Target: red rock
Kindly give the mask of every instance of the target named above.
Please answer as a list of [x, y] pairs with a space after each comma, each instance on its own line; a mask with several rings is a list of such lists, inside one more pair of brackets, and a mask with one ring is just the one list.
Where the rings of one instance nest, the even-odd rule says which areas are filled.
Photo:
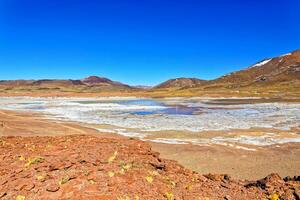
[[46, 187], [46, 190], [49, 192], [56, 192], [60, 189], [60, 185], [59, 187], [58, 183], [51, 181], [53, 182], [48, 183]]
[[[246, 181], [233, 180], [227, 175], [219, 175], [209, 174], [204, 176], [183, 167], [176, 162], [158, 158], [159, 154], [152, 151], [149, 145], [141, 141], [125, 139], [87, 136], [77, 136], [62, 137], [23, 137], [0, 138], [8, 143], [15, 144], [21, 141], [29, 146], [35, 145], [37, 149], [33, 152], [16, 144], [14, 148], [8, 148], [0, 145], [0, 156], [7, 155], [7, 162], [2, 162], [0, 166], [0, 190], [6, 199], [13, 199], [22, 192], [27, 192], [26, 199], [54, 200], [59, 199], [89, 199], [93, 200], [125, 198], [127, 196], [134, 200], [134, 195], [138, 195], [139, 199], [148, 200], [165, 200], [165, 193], [172, 193], [176, 199], [182, 199], [189, 200], [207, 197], [211, 199], [222, 199], [226, 198], [231, 200], [250, 199], [268, 199], [269, 194], [276, 193], [287, 199], [299, 195], [300, 181], [296, 178], [291, 178], [283, 181], [280, 176], [273, 174], [261, 180], [245, 185]], [[21, 153], [27, 157], [33, 157], [40, 156], [45, 158], [45, 162], [25, 169], [16, 174], [21, 166], [12, 164]], [[114, 162], [108, 163], [107, 160], [115, 151], [119, 152]], [[121, 173], [122, 166], [128, 163], [133, 163], [129, 169]], [[48, 178], [42, 183], [36, 179], [37, 174]], [[145, 180], [148, 175], [153, 176], [153, 182], [149, 183]], [[59, 182], [63, 177], [67, 177], [66, 182], [59, 186]], [[108, 176], [108, 171], [115, 172], [113, 177]], [[49, 142], [53, 146], [47, 149]], [[56, 149], [61, 149], [58, 154]]]
[[24, 190], [29, 191], [33, 189], [34, 189], [35, 185], [36, 184], [30, 183], [28, 183], [24, 188]]
[[5, 192], [0, 192], [0, 199], [7, 195], [7, 193]]
[[0, 185], [3, 185], [7, 183], [8, 181], [4, 176], [0, 177], [3, 179], [1, 180], [0, 181]]

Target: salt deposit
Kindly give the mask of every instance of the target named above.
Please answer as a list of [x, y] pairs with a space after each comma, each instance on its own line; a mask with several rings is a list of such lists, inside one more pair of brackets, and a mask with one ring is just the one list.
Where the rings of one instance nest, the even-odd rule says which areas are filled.
[[[300, 125], [300, 104], [296, 103], [270, 103], [248, 104], [231, 105], [213, 104], [209, 104], [213, 99], [191, 99], [181, 98], [154, 100], [152, 99], [124, 98], [95, 98], [91, 99], [69, 98], [43, 98], [12, 97], [8, 98], [0, 98], [0, 109], [4, 109], [30, 111], [40, 112], [51, 118], [94, 124], [106, 124], [124, 128], [120, 130], [106, 130], [106, 132], [115, 132], [126, 136], [144, 138], [145, 134], [141, 134], [139, 131], [163, 131], [167, 130], [184, 131], [188, 131], [192, 134], [196, 134], [202, 131], [220, 131], [236, 129], [263, 128], [272, 128], [280, 130], [287, 130]], [[214, 138], [209, 141], [213, 143], [224, 142], [234, 142], [252, 145], [267, 145], [276, 143], [293, 142], [300, 142], [299, 138], [290, 139], [290, 138], [273, 139], [269, 136], [254, 137], [246, 136], [242, 136], [238, 138]], [[136, 131], [127, 131], [127, 129], [135, 129]], [[204, 142], [202, 141], [191, 141], [194, 142]], [[164, 141], [168, 143], [173, 141]], [[186, 141], [179, 141], [185, 143]]]

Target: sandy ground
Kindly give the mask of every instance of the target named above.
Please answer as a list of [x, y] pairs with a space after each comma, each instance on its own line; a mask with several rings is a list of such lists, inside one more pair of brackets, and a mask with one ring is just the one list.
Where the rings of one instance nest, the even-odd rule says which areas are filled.
[[[300, 174], [300, 143], [291, 143], [257, 148], [256, 152], [219, 145], [200, 146], [194, 145], [175, 145], [156, 143], [150, 143], [154, 151], [160, 152], [162, 158], [177, 160], [181, 164], [186, 167], [201, 173], [224, 173], [229, 174], [235, 178], [252, 180], [262, 178], [269, 174], [274, 172], [278, 173], [282, 176], [292, 176]], [[104, 135], [112, 138], [121, 136], [110, 133], [100, 133], [94, 129], [85, 127], [84, 124], [65, 122], [60, 122], [43, 118], [43, 116], [33, 113], [9, 111], [2, 110], [0, 113], [0, 136], [43, 136], [66, 135], [82, 134], [95, 135]]]
[[206, 146], [184, 145], [172, 145], [155, 143], [152, 144], [153, 150], [157, 151], [161, 153], [161, 157], [176, 160], [181, 164], [186, 167], [196, 171], [201, 174], [212, 173], [222, 173], [229, 174], [235, 178], [252, 180], [261, 178], [273, 172], [275, 172], [283, 176], [293, 176], [300, 173], [300, 144], [296, 143], [290, 143], [282, 145], [279, 147], [273, 146], [260, 148], [256, 151], [249, 151], [226, 147], [220, 145]]
[[98, 131], [93, 129], [84, 127], [79, 124], [65, 122], [61, 122], [50, 120], [45, 119], [40, 115], [36, 113], [18, 112], [12, 111], [0, 110], [0, 136], [56, 136], [63, 135], [86, 134], [98, 134]]

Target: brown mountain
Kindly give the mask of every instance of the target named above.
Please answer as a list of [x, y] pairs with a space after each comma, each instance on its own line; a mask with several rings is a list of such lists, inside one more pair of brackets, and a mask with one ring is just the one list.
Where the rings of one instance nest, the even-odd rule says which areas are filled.
[[263, 60], [243, 70], [231, 73], [223, 76], [215, 80], [209, 82], [208, 86], [222, 86], [231, 88], [234, 87], [260, 86], [270, 85], [287, 84], [300, 84], [300, 50], [298, 50], [281, 56]]
[[20, 86], [30, 85], [35, 81], [31, 80], [1, 80], [0, 82], [0, 86], [5, 86], [9, 87]]
[[96, 93], [103, 92], [109, 95], [116, 91], [119, 95], [139, 95], [144, 96], [145, 94], [151, 96], [194, 96], [211, 95], [215, 96], [234, 95], [241, 95], [248, 96], [255, 95], [276, 95], [283, 96], [287, 94], [295, 96], [300, 96], [300, 49], [287, 54], [276, 57], [263, 60], [245, 69], [225, 75], [217, 79], [208, 81], [195, 78], [183, 78], [171, 79], [156, 86], [149, 90], [143, 87], [134, 87], [102, 77], [92, 76], [79, 80], [24, 80], [0, 81], [0, 93], [5, 94], [24, 94], [28, 95], [43, 92], [48, 94], [52, 91], [58, 94], [63, 94], [65, 92], [69, 92], [81, 94], [86, 93]]
[[53, 79], [31, 80], [20, 80], [4, 81], [0, 81], [0, 91], [10, 92], [17, 93], [28, 92], [32, 93], [49, 92], [53, 91], [54, 92], [71, 92], [80, 93], [85, 92], [89, 93], [90, 92], [94, 93], [104, 91], [102, 92], [117, 91], [127, 91], [132, 89], [130, 86], [105, 78], [95, 76], [91, 76], [81, 80], [59, 80]]
[[193, 87], [200, 86], [207, 81], [195, 78], [177, 78], [175, 79], [171, 79], [160, 84], [154, 87], [156, 89], [174, 88], [188, 88]]
[[85, 85], [79, 80], [54, 80], [48, 79], [44, 79], [42, 80], [38, 80], [31, 83], [30, 85], [34, 86], [47, 87], [53, 87], [53, 86], [57, 87], [61, 86], [62, 87], [67, 87], [81, 85]]
[[47, 79], [43, 79], [41, 80], [16, 80], [0, 81], [0, 86], [5, 87], [3, 86], [12, 87], [51, 87], [55, 86], [56, 87], [61, 86], [65, 87], [79, 85], [83, 85], [83, 83], [81, 81], [77, 80], [63, 80]]
[[110, 79], [103, 77], [93, 76], [89, 76], [89, 77], [82, 79], [81, 82], [87, 85], [94, 86], [92, 85], [105, 86], [118, 86], [129, 87], [128, 85], [118, 82], [110, 80]]

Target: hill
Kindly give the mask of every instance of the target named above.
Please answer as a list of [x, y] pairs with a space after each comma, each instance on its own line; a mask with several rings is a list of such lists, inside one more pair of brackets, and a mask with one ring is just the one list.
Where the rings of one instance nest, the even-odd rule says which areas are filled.
[[114, 86], [129, 87], [128, 85], [118, 82], [110, 80], [110, 79], [103, 77], [93, 76], [89, 76], [89, 77], [82, 79], [81, 82], [87, 85], [93, 86], [97, 85], [98, 86]]
[[128, 85], [105, 78], [101, 77], [94, 76], [90, 76], [81, 80], [59, 80], [53, 79], [31, 80], [14, 80], [0, 81], [0, 90], [3, 93], [8, 93], [20, 94], [20, 95], [25, 93], [30, 95], [34, 93], [35, 94], [39, 94], [43, 95], [44, 92], [48, 94], [53, 93], [62, 94], [66, 92], [69, 93], [93, 93], [102, 92], [131, 90], [132, 88]]
[[215, 80], [211, 81], [209, 85], [214, 85], [214, 86], [218, 85], [222, 87], [233, 88], [239, 87], [258, 86], [272, 85], [293, 84], [300, 84], [300, 50], [299, 50], [277, 57], [266, 59], [263, 60], [245, 69], [225, 75]]
[[182, 88], [171, 89], [159, 92], [158, 90], [155, 91], [157, 96], [193, 96], [228, 97], [271, 97], [285, 98], [286, 97], [300, 97], [300, 49], [286, 54], [272, 58], [267, 58], [244, 69], [239, 71], [233, 72], [216, 79], [202, 82], [196, 86], [192, 84]]
[[171, 79], [160, 84], [154, 87], [154, 88], [158, 89], [167, 88], [186, 88], [200, 86], [207, 81], [195, 78], [177, 78], [175, 79]]

